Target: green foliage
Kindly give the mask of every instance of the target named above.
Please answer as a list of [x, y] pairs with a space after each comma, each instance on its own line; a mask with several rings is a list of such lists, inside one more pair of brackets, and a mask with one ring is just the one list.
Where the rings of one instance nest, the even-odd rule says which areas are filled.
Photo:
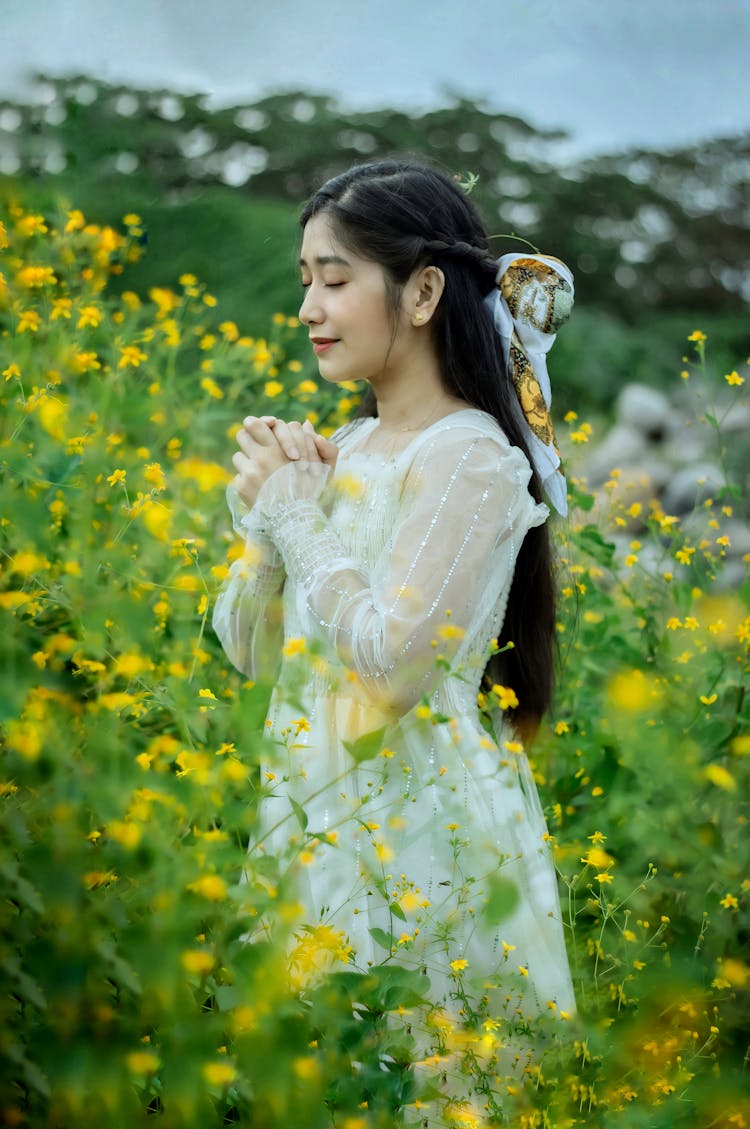
[[[451, 1009], [430, 1006], [423, 977], [401, 963], [392, 932], [382, 931], [382, 960], [370, 969], [356, 968], [345, 936], [325, 926], [299, 926], [294, 874], [316, 838], [301, 807], [297, 840], [282, 859], [255, 850], [257, 798], [270, 787], [261, 729], [269, 687], [248, 685], [228, 666], [207, 626], [212, 595], [238, 550], [227, 527], [220, 491], [230, 476], [231, 426], [249, 410], [313, 416], [320, 427], [333, 428], [350, 412], [357, 394], [320, 390], [301, 356], [295, 320], [278, 313], [267, 337], [247, 336], [193, 276], [139, 297], [128, 287], [141, 250], [141, 221], [131, 214], [123, 232], [50, 210], [41, 215], [17, 206], [4, 217], [9, 244], [0, 254], [1, 490], [0, 652], [3, 663], [0, 863], [6, 892], [0, 939], [2, 975], [0, 1115], [6, 1125], [92, 1128], [153, 1124], [182, 1129], [223, 1125], [359, 1129], [406, 1125], [484, 1126], [741, 1126], [750, 1116], [742, 1075], [750, 970], [747, 962], [750, 717], [747, 696], [750, 590], [722, 589], [723, 533], [730, 496], [715, 498], [688, 529], [654, 505], [643, 510], [640, 546], [621, 562], [608, 533], [639, 517], [612, 480], [596, 500], [578, 483], [576, 511], [561, 547], [564, 582], [559, 638], [567, 657], [553, 716], [533, 749], [533, 770], [549, 809], [580, 1014], [529, 1024], [513, 1010], [495, 1015], [458, 960]], [[516, 893], [498, 878], [491, 889], [486, 913], [502, 919]], [[535, 1065], [515, 1075], [507, 1051], [526, 1040], [536, 1050]], [[351, 750], [356, 759], [373, 756], [380, 737], [371, 733]]]
[[567, 261], [575, 275], [579, 315], [566, 333], [553, 360], [559, 398], [566, 406], [606, 408], [624, 382], [634, 379], [659, 382], [671, 368], [670, 342], [689, 333], [697, 313], [727, 356], [715, 356], [718, 367], [744, 346], [743, 330], [748, 236], [747, 138], [725, 139], [669, 153], [629, 152], [563, 166], [556, 156], [560, 133], [543, 131], [483, 103], [447, 96], [445, 106], [414, 116], [396, 110], [346, 111], [332, 97], [291, 91], [270, 95], [251, 105], [212, 108], [203, 97], [123, 87], [75, 76], [41, 80], [48, 88], [49, 104], [12, 106], [21, 124], [5, 138], [7, 150], [18, 154], [19, 178], [0, 178], [0, 198], [8, 200], [18, 193], [43, 212], [65, 197], [102, 224], [116, 223], [129, 210], [141, 214], [154, 253], [135, 267], [130, 285], [142, 293], [155, 284], [172, 284], [185, 271], [196, 273], [221, 300], [226, 318], [263, 325], [275, 310], [293, 310], [298, 299], [294, 249], [299, 204], [327, 177], [359, 161], [398, 154], [423, 154], [460, 176], [484, 214], [497, 254], [532, 244]]

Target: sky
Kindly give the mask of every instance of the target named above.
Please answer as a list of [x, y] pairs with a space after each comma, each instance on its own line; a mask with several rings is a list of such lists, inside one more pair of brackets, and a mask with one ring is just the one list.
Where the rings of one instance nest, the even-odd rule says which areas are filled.
[[216, 104], [249, 101], [276, 89], [301, 89], [335, 94], [345, 106], [365, 109], [388, 105], [414, 110], [439, 105], [449, 91], [484, 100], [494, 109], [522, 116], [535, 126], [570, 132], [569, 156], [611, 152], [634, 146], [663, 149], [750, 130], [750, 0], [382, 0], [123, 0], [0, 0], [0, 98], [30, 94], [29, 75], [37, 71], [58, 75], [83, 72], [108, 81], [210, 94]]

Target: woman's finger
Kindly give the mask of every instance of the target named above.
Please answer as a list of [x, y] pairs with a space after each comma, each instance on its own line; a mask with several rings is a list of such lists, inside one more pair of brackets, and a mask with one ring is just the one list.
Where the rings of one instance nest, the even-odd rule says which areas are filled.
[[264, 425], [281, 447], [287, 457], [292, 460], [298, 460], [301, 456], [297, 439], [291, 430], [291, 425], [281, 420], [277, 419], [272, 430], [266, 425]]
[[318, 453], [322, 462], [331, 467], [335, 467], [338, 456], [339, 450], [337, 446], [324, 437], [316, 433], [315, 436], [315, 441]]
[[236, 440], [237, 444], [242, 452], [249, 458], [253, 456], [259, 445], [257, 442], [243, 426], [237, 433]]
[[299, 437], [299, 445], [303, 449], [305, 458], [312, 463], [319, 463], [321, 460], [316, 446], [314, 430], [307, 420], [306, 424], [298, 425], [299, 431], [295, 428], [295, 432]]
[[263, 446], [272, 446], [276, 441], [273, 431], [260, 418], [249, 416], [243, 420], [243, 428], [255, 442]]

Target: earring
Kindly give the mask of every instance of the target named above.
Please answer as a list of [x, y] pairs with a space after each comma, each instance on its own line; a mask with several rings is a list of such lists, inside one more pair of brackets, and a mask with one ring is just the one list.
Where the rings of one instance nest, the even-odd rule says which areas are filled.
[[415, 314], [412, 320], [413, 324], [420, 323], [423, 321], [424, 315], [422, 314]]

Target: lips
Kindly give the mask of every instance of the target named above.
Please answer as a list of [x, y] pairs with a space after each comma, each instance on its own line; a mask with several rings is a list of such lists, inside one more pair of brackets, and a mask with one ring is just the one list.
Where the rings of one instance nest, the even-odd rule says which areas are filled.
[[332, 346], [336, 344], [338, 339], [316, 338], [311, 338], [312, 347], [317, 356], [330, 349]]

